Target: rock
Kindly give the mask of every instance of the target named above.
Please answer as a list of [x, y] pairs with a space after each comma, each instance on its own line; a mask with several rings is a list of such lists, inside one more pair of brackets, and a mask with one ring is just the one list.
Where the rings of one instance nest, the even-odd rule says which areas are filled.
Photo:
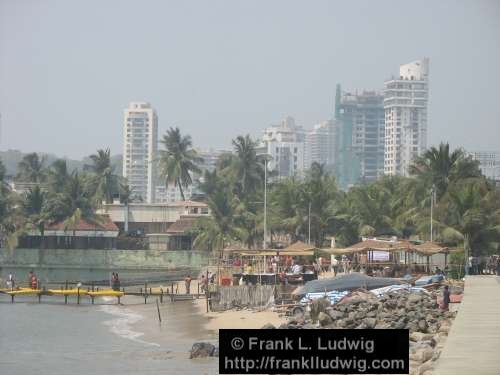
[[341, 312], [336, 310], [330, 310], [332, 311], [328, 311], [328, 315], [333, 319], [331, 320], [335, 320], [342, 319], [344, 317], [344, 313]]
[[426, 321], [422, 319], [423, 320], [419, 320], [418, 325], [419, 330], [422, 332], [426, 332], [428, 327], [428, 325]]
[[450, 323], [442, 323], [439, 328], [438, 331], [440, 333], [449, 333], [450, 328], [451, 328], [449, 324]]
[[333, 323], [333, 321], [331, 317], [327, 313], [321, 312], [320, 311], [318, 318], [318, 320], [321, 326], [326, 326], [332, 323]]
[[433, 363], [432, 361], [428, 361], [424, 363], [418, 368], [418, 373], [419, 375], [423, 375], [425, 372], [432, 371], [433, 369]]
[[[214, 345], [206, 342], [198, 342], [193, 344], [190, 354], [190, 359], [197, 358], [203, 358], [213, 356], [214, 353], [216, 348]], [[218, 354], [218, 349], [217, 352]]]
[[410, 295], [407, 300], [410, 303], [416, 303], [420, 302], [423, 298], [421, 294], [414, 293]]
[[320, 299], [313, 300], [310, 305], [310, 315], [313, 322], [313, 323], [317, 321], [320, 313], [322, 312], [326, 312], [328, 307], [332, 306], [331, 305], [330, 301], [325, 298], [318, 298]]
[[340, 319], [335, 322], [336, 327], [341, 328], [345, 328], [347, 325], [346, 321], [344, 319]]
[[409, 355], [409, 358], [414, 361], [420, 362], [421, 363], [425, 362], [429, 360], [433, 357], [434, 351], [429, 346], [425, 346], [423, 347], [417, 348], [414, 352]]
[[260, 328], [262, 329], [276, 329], [276, 327], [272, 324], [269, 323], [265, 324], [265, 325]]
[[363, 322], [366, 326], [366, 328], [371, 329], [375, 328], [377, 322], [375, 318], [365, 318], [363, 321]]
[[415, 342], [428, 341], [433, 339], [435, 337], [431, 334], [428, 334], [420, 332], [414, 332], [410, 333], [410, 340]]

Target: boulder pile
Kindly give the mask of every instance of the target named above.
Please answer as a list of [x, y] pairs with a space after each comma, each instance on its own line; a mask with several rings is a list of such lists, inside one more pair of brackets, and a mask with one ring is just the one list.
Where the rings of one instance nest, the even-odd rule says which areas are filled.
[[[311, 303], [310, 316], [294, 318], [278, 327], [282, 329], [313, 328], [340, 329], [408, 329], [410, 333], [409, 353], [410, 365], [410, 374], [417, 375], [431, 375], [435, 361], [439, 356], [453, 319], [457, 313], [440, 310], [436, 301], [436, 293], [409, 293], [405, 291], [391, 292], [379, 298], [367, 291], [355, 291], [338, 303], [332, 306], [324, 299], [315, 300]], [[266, 328], [271, 328], [267, 323]]]

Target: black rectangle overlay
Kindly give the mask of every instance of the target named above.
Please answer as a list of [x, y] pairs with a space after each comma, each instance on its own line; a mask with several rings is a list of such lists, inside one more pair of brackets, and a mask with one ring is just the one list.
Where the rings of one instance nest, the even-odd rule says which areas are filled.
[[219, 374], [256, 374], [283, 373], [306, 374], [409, 374], [409, 331], [393, 329], [374, 329], [370, 330], [352, 329], [299, 329], [295, 330], [277, 329], [246, 330], [223, 329], [219, 331]]

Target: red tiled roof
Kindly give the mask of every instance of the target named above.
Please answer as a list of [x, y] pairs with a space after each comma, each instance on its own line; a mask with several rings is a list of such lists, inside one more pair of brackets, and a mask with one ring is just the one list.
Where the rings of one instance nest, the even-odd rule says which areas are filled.
[[198, 218], [187, 217], [183, 216], [178, 220], [171, 225], [169, 227], [166, 232], [166, 233], [171, 234], [182, 234], [186, 231], [194, 227], [196, 223], [197, 219]]
[[45, 230], [63, 231], [66, 230], [89, 231], [119, 231], [119, 229], [116, 225], [111, 219], [108, 215], [99, 215], [95, 221], [90, 221], [85, 219], [81, 219], [78, 223], [75, 228], [71, 227], [63, 222], [53, 223], [47, 226], [46, 226]]

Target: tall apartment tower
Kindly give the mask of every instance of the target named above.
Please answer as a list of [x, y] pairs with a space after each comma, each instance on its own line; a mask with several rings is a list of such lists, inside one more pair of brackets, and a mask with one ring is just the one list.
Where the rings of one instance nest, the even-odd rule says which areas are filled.
[[340, 85], [337, 85], [335, 115], [337, 122], [336, 163], [336, 176], [341, 188], [347, 188], [357, 183], [375, 181], [384, 174], [384, 142], [385, 136], [384, 129], [385, 117], [384, 112], [383, 95], [375, 91], [363, 91], [359, 93], [342, 92]]
[[271, 159], [268, 164], [268, 168], [277, 172], [278, 178], [285, 177], [299, 176], [303, 173], [305, 168], [304, 164], [305, 154], [305, 132], [302, 127], [296, 125], [295, 120], [291, 117], [287, 117], [279, 124], [273, 125], [266, 129], [262, 138], [266, 153], [270, 155]]
[[157, 152], [158, 124], [158, 120], [156, 112], [149, 103], [141, 102], [132, 102], [127, 109], [124, 110], [123, 137], [124, 144], [123, 155], [123, 176], [128, 179], [128, 183], [134, 197], [148, 203], [155, 203], [155, 197], [156, 169], [155, 160]]
[[394, 77], [385, 82], [384, 98], [385, 122], [384, 174], [389, 175], [398, 175], [407, 176], [412, 162], [415, 158], [423, 153], [427, 146], [427, 115], [428, 91], [429, 58], [424, 59], [401, 65], [398, 79]]
[[330, 156], [330, 130], [329, 121], [325, 121], [314, 126], [312, 130], [306, 133], [305, 142], [305, 170], [309, 169], [314, 162], [327, 166], [331, 163]]

